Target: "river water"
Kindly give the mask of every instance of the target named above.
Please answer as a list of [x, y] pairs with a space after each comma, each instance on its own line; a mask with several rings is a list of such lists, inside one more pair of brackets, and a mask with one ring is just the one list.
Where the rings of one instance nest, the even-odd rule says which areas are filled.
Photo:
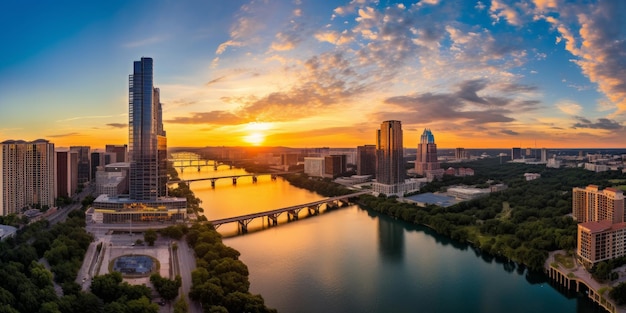
[[[453, 242], [423, 227], [406, 223], [353, 206], [349, 206], [308, 218], [305, 210], [300, 212], [300, 220], [288, 223], [284, 213], [277, 226], [269, 227], [259, 219], [250, 223], [250, 233], [238, 236], [236, 224], [222, 225], [218, 230], [225, 236], [224, 243], [238, 250], [241, 254], [240, 258], [249, 268], [252, 293], [262, 294], [268, 306], [283, 312], [488, 312], [603, 312], [603, 310], [582, 296], [566, 296], [550, 285], [543, 275], [536, 275], [507, 262], [502, 262], [481, 254], [466, 245]], [[219, 179], [213, 189], [209, 181], [192, 183], [191, 188], [202, 201], [206, 216], [210, 220], [269, 210], [319, 200], [321, 196], [292, 186], [281, 179], [272, 182], [269, 176], [261, 176], [255, 185], [250, 177], [240, 178], [234, 186], [231, 179]], [[212, 168], [188, 169], [180, 175], [184, 179], [242, 174], [243, 170], [220, 167], [216, 172]]]

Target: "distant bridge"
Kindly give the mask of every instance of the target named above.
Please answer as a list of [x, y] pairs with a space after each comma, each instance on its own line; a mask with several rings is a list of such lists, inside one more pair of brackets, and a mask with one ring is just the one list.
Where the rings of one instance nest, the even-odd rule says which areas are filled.
[[186, 183], [190, 186], [192, 182], [200, 181], [204, 181], [211, 180], [211, 187], [215, 188], [215, 181], [222, 179], [232, 179], [233, 186], [237, 184], [237, 179], [243, 177], [252, 177], [252, 182], [256, 183], [258, 179], [258, 176], [271, 175], [271, 180], [274, 181], [278, 175], [282, 175], [296, 173], [298, 172], [271, 172], [269, 173], [254, 173], [234, 175], [230, 175], [214, 177], [200, 178], [191, 179], [183, 180], [174, 180], [166, 182], [168, 185], [180, 183]]
[[287, 212], [288, 216], [288, 220], [297, 220], [299, 212], [304, 209], [308, 209], [310, 215], [315, 215], [319, 214], [321, 204], [329, 204], [342, 202], [346, 202], [345, 200], [365, 194], [372, 193], [369, 191], [362, 191], [346, 195], [333, 197], [309, 203], [286, 207], [268, 211], [221, 219], [209, 221], [216, 229], [223, 224], [237, 222], [239, 230], [243, 233], [246, 233], [248, 224], [254, 219], [267, 217], [268, 223], [269, 226], [278, 225], [278, 217], [283, 213]]

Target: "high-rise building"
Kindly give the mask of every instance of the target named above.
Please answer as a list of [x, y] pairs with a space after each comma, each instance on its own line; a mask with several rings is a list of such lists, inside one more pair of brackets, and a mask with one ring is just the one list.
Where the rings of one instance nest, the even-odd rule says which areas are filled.
[[511, 160], [521, 159], [522, 157], [522, 153], [521, 148], [517, 147], [513, 147], [511, 153]]
[[468, 158], [467, 153], [464, 148], [460, 147], [455, 149], [455, 159], [458, 160], [466, 159]]
[[36, 205], [54, 207], [56, 189], [54, 155], [54, 144], [42, 139], [29, 142], [18, 140], [8, 140], [0, 143], [0, 188], [0, 214], [5, 215], [17, 213], [30, 206]]
[[128, 145], [125, 144], [121, 145], [117, 145], [107, 144], [105, 147], [105, 151], [108, 153], [115, 153], [116, 157], [116, 158], [112, 163], [128, 162], [127, 161], [127, 157]]
[[130, 167], [129, 191], [131, 200], [156, 200], [159, 195], [159, 148], [160, 144], [158, 131], [162, 129], [162, 122], [158, 90], [153, 87], [153, 60], [149, 58], [141, 58], [141, 61], [135, 61], [133, 74], [129, 75], [129, 145]]
[[357, 159], [356, 163], [357, 167], [357, 175], [370, 175], [375, 176], [376, 170], [376, 145], [365, 145], [361, 146], [357, 146]]
[[[129, 148], [128, 157], [130, 165], [128, 180], [129, 192], [128, 196], [102, 194], [94, 202], [94, 212], [92, 217], [94, 222], [115, 223], [162, 221], [167, 220], [183, 220], [186, 214], [186, 199], [182, 198], [167, 197], [167, 147], [166, 134], [162, 121], [162, 107], [160, 101], [160, 90], [153, 85], [153, 60], [149, 58], [142, 58], [133, 64], [133, 74], [129, 75]], [[119, 193], [123, 185], [117, 183], [111, 193]]]
[[335, 177], [346, 171], [347, 161], [346, 163], [347, 155], [331, 155], [324, 157], [324, 176], [331, 177]]
[[434, 137], [430, 129], [424, 129], [420, 139], [420, 143], [418, 144], [415, 165], [415, 170], [416, 174], [427, 177], [431, 179], [435, 177], [442, 177], [444, 172], [440, 167], [437, 154], [437, 148]]
[[56, 178], [57, 190], [56, 197], [71, 197], [76, 191], [78, 187], [78, 152], [60, 148], [55, 150]]
[[91, 173], [90, 150], [90, 146], [71, 146], [69, 151], [75, 151], [78, 155], [78, 184], [83, 184], [87, 182], [91, 181]]
[[400, 121], [391, 120], [382, 122], [380, 129], [377, 130], [376, 161], [376, 178], [378, 183], [389, 185], [396, 185], [404, 182], [406, 174], [406, 170], [404, 165], [403, 144], [403, 134]]
[[548, 159], [547, 154], [547, 150], [546, 148], [542, 148], [541, 151], [541, 162], [547, 163]]
[[624, 209], [625, 203], [623, 191], [612, 188], [606, 188], [601, 191], [597, 185], [590, 185], [585, 188], [581, 188], [577, 187], [573, 188], [572, 203], [572, 209], [573, 217], [576, 221], [581, 222], [609, 220], [613, 223], [625, 222]]
[[317, 177], [323, 177], [325, 171], [324, 166], [325, 168], [325, 159], [322, 157], [305, 157], [304, 160], [304, 173], [310, 176]]
[[585, 188], [573, 188], [573, 194], [572, 207], [574, 219], [580, 222], [577, 228], [577, 254], [580, 261], [587, 266], [591, 266], [598, 262], [626, 255], [626, 226], [624, 214], [625, 210], [625, 204], [623, 191], [612, 188], [606, 188], [601, 191], [597, 185], [590, 185]]

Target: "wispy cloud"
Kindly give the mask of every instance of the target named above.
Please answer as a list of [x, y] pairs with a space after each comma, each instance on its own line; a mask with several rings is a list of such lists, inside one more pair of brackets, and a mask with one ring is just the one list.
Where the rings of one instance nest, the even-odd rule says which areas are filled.
[[123, 44], [124, 47], [129, 48], [134, 48], [146, 46], [155, 44], [160, 43], [166, 40], [168, 38], [165, 36], [155, 36], [147, 38], [141, 39]]
[[619, 122], [605, 118], [599, 118], [595, 123], [583, 117], [577, 116], [576, 118], [579, 122], [573, 124], [572, 128], [587, 128], [592, 129], [615, 130], [621, 130], [625, 128]]
[[106, 118], [113, 117], [110, 115], [104, 115], [102, 116], [81, 116], [75, 117], [59, 120], [56, 121], [59, 122], [65, 122], [78, 120], [89, 119], [95, 119]]
[[106, 125], [112, 128], [124, 128], [128, 127], [128, 124], [122, 123], [110, 123], [106, 124]]
[[55, 138], [70, 137], [81, 136], [83, 135], [77, 132], [70, 132], [72, 133], [57, 134], [49, 135], [45, 136], [51, 138]]

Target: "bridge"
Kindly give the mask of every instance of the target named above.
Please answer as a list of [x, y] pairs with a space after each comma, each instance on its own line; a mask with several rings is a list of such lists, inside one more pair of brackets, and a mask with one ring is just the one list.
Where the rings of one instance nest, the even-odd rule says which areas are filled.
[[268, 222], [268, 226], [278, 225], [278, 217], [283, 213], [287, 212], [289, 221], [298, 219], [298, 215], [301, 210], [306, 209], [308, 210], [310, 215], [315, 215], [319, 214], [321, 205], [326, 203], [327, 205], [342, 202], [346, 202], [347, 199], [370, 193], [370, 191], [362, 191], [346, 195], [333, 197], [309, 203], [286, 207], [268, 211], [221, 219], [209, 221], [216, 229], [223, 224], [238, 222], [239, 229], [242, 233], [246, 233], [248, 224], [253, 220], [257, 218], [263, 218], [267, 217]]
[[204, 181], [211, 180], [211, 187], [215, 188], [215, 181], [222, 179], [232, 179], [233, 186], [237, 184], [237, 180], [242, 177], [252, 177], [252, 182], [256, 183], [259, 177], [257, 176], [270, 175], [272, 181], [276, 180], [277, 176], [286, 174], [297, 173], [295, 172], [272, 172], [268, 173], [254, 173], [234, 175], [230, 175], [213, 177], [199, 178], [183, 180], [174, 180], [166, 182], [168, 185], [180, 183], [186, 183], [190, 186], [192, 182], [200, 181]]
[[228, 166], [231, 170], [234, 166], [234, 161], [225, 161], [204, 159], [201, 155], [191, 152], [179, 152], [175, 153], [172, 153], [168, 161], [172, 162], [172, 166], [180, 169], [183, 173], [185, 168], [197, 168], [198, 171], [200, 171], [202, 167], [208, 167], [212, 166], [216, 170], [221, 166]]

